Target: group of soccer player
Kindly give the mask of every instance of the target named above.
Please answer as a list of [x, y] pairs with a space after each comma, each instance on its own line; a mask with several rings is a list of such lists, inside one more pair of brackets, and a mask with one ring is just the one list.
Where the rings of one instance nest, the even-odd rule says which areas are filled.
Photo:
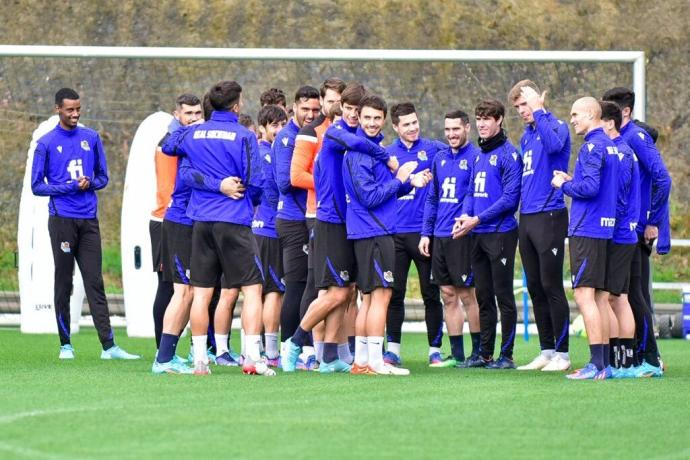
[[[584, 318], [591, 354], [588, 364], [566, 376], [572, 380], [662, 376], [663, 370], [655, 340], [648, 288], [650, 255], [655, 239], [660, 254], [669, 251], [668, 204], [671, 181], [655, 143], [655, 130], [631, 119], [635, 94], [624, 88], [608, 90], [602, 100], [586, 96], [574, 102], [569, 119], [577, 135], [585, 136], [572, 175], [567, 173], [571, 146], [568, 125], [545, 108], [545, 94], [530, 80], [519, 81], [507, 95], [525, 125], [519, 149], [511, 144], [503, 127], [506, 106], [496, 99], [484, 99], [473, 109], [478, 142], [473, 144], [471, 116], [463, 110], [453, 109], [444, 115], [445, 142], [422, 137], [414, 103], [404, 102], [391, 105], [362, 85], [330, 77], [319, 88], [300, 86], [289, 108], [283, 91], [273, 88], [263, 93], [256, 126], [243, 112], [242, 87], [235, 81], [222, 81], [211, 87], [202, 100], [186, 93], [178, 98], [174, 118], [156, 153], [158, 208], [152, 213], [151, 232], [155, 270], [159, 272], [159, 286], [154, 307], [157, 351], [153, 373], [210, 374], [210, 364], [241, 367], [245, 374], [275, 375], [274, 368], [373, 375], [409, 375], [402, 365], [401, 340], [407, 277], [412, 261], [416, 266], [425, 307], [430, 367], [514, 369], [513, 353], [517, 316], [513, 285], [515, 253], [519, 245], [542, 352], [519, 370], [569, 371], [569, 307], [562, 281], [565, 241], [568, 237], [574, 298]], [[233, 312], [240, 290], [243, 294], [241, 354], [234, 353], [228, 343]], [[192, 333], [191, 366], [176, 354], [178, 339], [189, 321]], [[384, 147], [382, 130], [389, 114], [398, 139]], [[471, 353], [465, 354], [463, 336], [466, 317], [471, 338]], [[441, 355], [444, 320], [452, 353]], [[501, 345], [495, 354], [498, 309], [501, 317]], [[563, 196], [573, 198], [569, 214]]]

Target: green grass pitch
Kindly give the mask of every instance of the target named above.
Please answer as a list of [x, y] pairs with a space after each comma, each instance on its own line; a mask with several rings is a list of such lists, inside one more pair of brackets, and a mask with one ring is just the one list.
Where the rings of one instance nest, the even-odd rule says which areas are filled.
[[[659, 343], [669, 371], [662, 379], [568, 382], [562, 374], [526, 373], [511, 371], [432, 369], [427, 368], [425, 335], [408, 333], [403, 340], [403, 356], [412, 373], [411, 377], [281, 374], [274, 378], [242, 376], [237, 368], [213, 368], [213, 376], [151, 376], [150, 367], [154, 352], [152, 339], [129, 339], [122, 330], [116, 331], [117, 342], [129, 351], [143, 354], [145, 359], [135, 362], [111, 362], [99, 360], [99, 346], [93, 329], [88, 328], [73, 337], [77, 358], [74, 362], [58, 362], [58, 338], [46, 335], [21, 335], [17, 329], [0, 329], [0, 458], [73, 459], [144, 458], [310, 458], [331, 460], [338, 458], [651, 458], [690, 459], [690, 342], [676, 340]], [[519, 337], [516, 346], [516, 360], [521, 364], [532, 358], [539, 346], [535, 337], [526, 343]], [[574, 338], [571, 355], [577, 366], [585, 361], [587, 347], [584, 339]], [[183, 338], [180, 346], [183, 356], [188, 350], [188, 338]], [[235, 345], [239, 334], [233, 333]]]

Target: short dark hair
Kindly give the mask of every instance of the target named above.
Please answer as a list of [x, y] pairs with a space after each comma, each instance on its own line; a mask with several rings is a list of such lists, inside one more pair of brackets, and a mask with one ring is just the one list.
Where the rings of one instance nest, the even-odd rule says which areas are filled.
[[634, 107], [635, 99], [635, 93], [628, 88], [620, 87], [615, 87], [605, 92], [602, 98], [602, 100], [616, 103], [622, 109], [628, 107], [631, 111]]
[[324, 81], [319, 90], [321, 98], [325, 97], [326, 90], [330, 89], [336, 92], [341, 95], [346, 86], [346, 84], [342, 79], [333, 77], [335, 78], [330, 78]]
[[262, 107], [258, 114], [257, 119], [259, 125], [265, 127], [272, 123], [283, 121], [287, 121], [287, 115], [285, 111], [281, 106], [273, 104], [269, 104]]
[[464, 124], [469, 124], [469, 117], [467, 113], [461, 110], [456, 110], [448, 112], [444, 115], [444, 119], [461, 119]]
[[64, 99], [79, 100], [80, 98], [79, 94], [74, 90], [70, 88], [61, 88], [56, 92], [55, 97], [55, 104], [58, 106], [62, 106]]
[[349, 82], [341, 94], [341, 104], [346, 104], [354, 106], [359, 107], [361, 101], [366, 94], [366, 89], [361, 83], [357, 82]]
[[280, 105], [284, 107], [287, 105], [285, 93], [281, 89], [275, 88], [270, 88], [262, 93], [260, 96], [260, 104], [262, 107], [269, 104], [274, 105]]
[[183, 105], [193, 106], [202, 104], [197, 96], [187, 93], [185, 93], [181, 95], [176, 99], [176, 107], [179, 108]]
[[239, 102], [242, 91], [242, 87], [235, 81], [222, 81], [211, 87], [209, 94], [209, 100], [214, 110], [223, 111], [227, 111], [231, 109], [231, 107]]
[[204, 114], [204, 120], [209, 120], [214, 109], [210, 101], [210, 93], [208, 92], [204, 94], [203, 98], [202, 107]]
[[394, 125], [399, 125], [400, 117], [414, 113], [416, 113], [416, 110], [414, 104], [410, 102], [404, 102], [392, 105], [390, 110], [391, 114], [391, 120]]
[[493, 118], [497, 120], [505, 115], [505, 108], [503, 104], [499, 101], [495, 99], [488, 99], [481, 102], [476, 106], [475, 111], [475, 117], [489, 117]]
[[250, 115], [245, 114], [241, 113], [238, 118], [239, 124], [247, 128], [249, 128], [254, 125], [254, 123]]
[[384, 117], [385, 118], [387, 114], [387, 105], [384, 99], [377, 95], [371, 93], [364, 96], [360, 102], [358, 108], [360, 112], [365, 107], [369, 107], [378, 110], [383, 111]]
[[296, 103], [301, 101], [305, 101], [311, 99], [319, 99], [320, 95], [318, 90], [311, 86], [306, 85], [301, 87], [296, 91], [295, 96], [294, 102]]
[[616, 103], [609, 101], [599, 101], [600, 103], [602, 115], [601, 114], [601, 119], [606, 121], [613, 120], [616, 131], [620, 131], [622, 123], [622, 111], [620, 107]]

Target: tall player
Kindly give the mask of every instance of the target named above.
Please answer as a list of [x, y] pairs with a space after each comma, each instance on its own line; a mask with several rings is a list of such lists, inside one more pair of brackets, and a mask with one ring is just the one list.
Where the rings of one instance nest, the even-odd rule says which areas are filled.
[[584, 136], [584, 142], [579, 152], [573, 177], [562, 171], [556, 171], [551, 184], [556, 188], [562, 188], [563, 192], [572, 198], [571, 212], [568, 232], [571, 270], [575, 301], [584, 319], [590, 350], [590, 360], [585, 367], [568, 375], [568, 379], [604, 379], [612, 376], [609, 364], [609, 308], [605, 289], [608, 240], [613, 236], [616, 213], [616, 199], [618, 191], [618, 152], [614, 144], [603, 131], [601, 119], [601, 107], [598, 101], [590, 96], [576, 100], [571, 109], [571, 123], [577, 135]]
[[471, 168], [480, 150], [469, 139], [471, 128], [468, 115], [459, 110], [445, 114], [444, 131], [449, 147], [438, 152], [432, 166], [432, 177], [424, 208], [424, 223], [419, 244], [419, 250], [421, 254], [432, 258], [433, 282], [439, 286], [444, 305], [445, 319], [451, 345], [451, 356], [436, 367], [466, 367], [463, 339], [463, 330], [466, 310], [472, 341], [471, 360], [476, 361], [479, 356], [480, 331], [478, 306], [474, 290], [474, 276], [471, 266], [471, 238], [452, 239], [452, 231], [456, 216], [461, 215], [464, 199], [469, 187]]
[[[303, 86], [298, 89], [295, 95], [293, 107], [294, 114], [284, 128], [280, 131], [273, 144], [275, 162], [274, 169], [276, 182], [280, 193], [276, 218], [276, 227], [283, 253], [285, 289], [281, 311], [281, 334], [283, 342], [293, 335], [300, 320], [300, 306], [307, 279], [308, 247], [309, 237], [305, 219], [307, 195], [306, 190], [295, 187], [291, 184], [290, 171], [297, 134], [302, 127], [312, 122], [318, 115], [321, 108], [319, 91], [311, 86]], [[316, 365], [316, 360], [311, 342], [306, 365], [310, 368]]]
[[[522, 167], [521, 157], [509, 141], [502, 127], [505, 111], [503, 103], [490, 99], [477, 104], [475, 114], [481, 152], [475, 159], [468, 191], [463, 204], [463, 214], [453, 228], [453, 238], [467, 237], [472, 231], [472, 253], [471, 260], [479, 306], [481, 343], [480, 357], [470, 360], [466, 363], [468, 367], [485, 367], [491, 369], [514, 369], [513, 350], [517, 319], [517, 312], [512, 284], [514, 269], [515, 252], [518, 238], [517, 222], [514, 216], [519, 203]], [[496, 334], [497, 314], [496, 299], [501, 312], [501, 346], [498, 360], [493, 360]]]
[[638, 347], [644, 373], [648, 376], [661, 376], [663, 372], [661, 366], [657, 344], [652, 328], [653, 322], [649, 290], [650, 270], [649, 259], [654, 241], [658, 238], [657, 249], [658, 254], [665, 254], [670, 250], [669, 203], [671, 180], [661, 155], [649, 134], [635, 122], [631, 122], [636, 95], [630, 89], [617, 87], [608, 91], [603, 95], [603, 100], [614, 102], [621, 107], [623, 120], [620, 134], [638, 158], [640, 170], [641, 190], [640, 212], [637, 226], [638, 248], [633, 260], [630, 284], [630, 301], [636, 321]]
[[78, 125], [81, 112], [81, 101], [77, 92], [69, 88], [61, 88], [55, 95], [55, 110], [59, 117], [59, 123], [54, 129], [39, 139], [33, 156], [31, 182], [32, 191], [36, 196], [49, 196], [49, 213], [48, 226], [55, 267], [54, 280], [54, 300], [56, 319], [60, 342], [59, 359], [75, 359], [70, 332], [70, 297], [73, 285], [73, 274], [75, 259], [80, 269], [90, 309], [102, 348], [101, 359], [140, 359], [138, 355], [129, 354], [115, 344], [103, 282], [101, 241], [97, 210], [97, 197], [95, 192], [104, 188], [109, 181], [105, 153], [99, 134], [94, 130]]
[[[409, 194], [399, 197], [397, 201], [397, 210], [398, 218], [394, 237], [395, 247], [395, 266], [393, 292], [387, 315], [387, 350], [384, 354], [384, 361], [389, 364], [401, 365], [401, 332], [405, 314], [405, 299], [407, 278], [411, 263], [414, 261], [418, 273], [422, 297], [424, 302], [429, 350], [428, 356], [430, 365], [437, 366], [443, 363], [440, 351], [442, 337], [443, 313], [438, 286], [431, 282], [431, 259], [429, 255], [420, 253], [418, 247], [420, 241], [425, 204], [428, 188], [413, 188]], [[390, 156], [396, 157], [401, 164], [411, 161], [416, 161], [418, 165], [414, 172], [430, 169], [438, 150], [444, 146], [440, 143], [420, 136], [420, 127], [415, 107], [410, 101], [391, 106], [391, 122], [399, 138], [386, 148]]]
[[531, 80], [521, 80], [510, 90], [508, 98], [526, 126], [520, 142], [523, 162], [519, 227], [519, 249], [527, 280], [527, 286], [531, 298], [540, 341], [541, 353], [528, 364], [518, 367], [519, 370], [563, 371], [569, 369], [571, 364], [568, 353], [569, 339], [569, 308], [562, 280], [564, 257], [564, 242], [567, 234], [568, 214], [562, 191], [551, 186], [554, 170], [567, 170], [570, 154], [570, 135], [567, 125], [545, 109], [544, 102], [546, 91], [540, 94], [539, 88]]

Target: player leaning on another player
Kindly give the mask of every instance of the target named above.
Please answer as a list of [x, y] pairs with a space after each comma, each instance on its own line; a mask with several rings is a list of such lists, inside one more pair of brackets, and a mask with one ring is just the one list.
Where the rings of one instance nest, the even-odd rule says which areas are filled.
[[[351, 285], [357, 273], [353, 242], [347, 238], [346, 217], [347, 206], [343, 180], [343, 157], [346, 151], [357, 151], [383, 162], [390, 161], [385, 149], [376, 143], [355, 134], [359, 125], [358, 107], [365, 94], [365, 89], [360, 83], [349, 83], [342, 93], [342, 118], [326, 130], [321, 150], [316, 160], [314, 175], [317, 206], [314, 239], [314, 272], [316, 289], [326, 291], [312, 302], [291, 339], [286, 341], [285, 353], [282, 358], [282, 369], [287, 372], [294, 371], [300, 351], [309, 333], [320, 321], [325, 321], [324, 351], [319, 371], [323, 373], [346, 372], [350, 370], [351, 356], [348, 343], [337, 339], [343, 331], [343, 316], [351, 294]], [[388, 164], [395, 169], [398, 163], [394, 161]]]
[[637, 364], [635, 360], [636, 356], [634, 345], [635, 323], [628, 297], [631, 266], [637, 244], [636, 223], [639, 216], [640, 187], [639, 168], [637, 158], [622, 138], [619, 133], [622, 120], [621, 109], [613, 102], [601, 101], [603, 127], [606, 133], [614, 142], [618, 150], [620, 161], [618, 179], [618, 191], [616, 207], [616, 222], [612, 239], [608, 243], [606, 282], [606, 290], [609, 294], [609, 302], [613, 313], [610, 324], [610, 359], [614, 378], [636, 377]]
[[[384, 363], [382, 353], [387, 308], [390, 301], [394, 280], [395, 248], [393, 236], [397, 219], [397, 196], [409, 193], [410, 186], [424, 187], [431, 177], [427, 170], [412, 176], [412, 172], [417, 166], [417, 162], [413, 161], [403, 164], [394, 177], [386, 163], [354, 150], [349, 150], [345, 156], [342, 171], [347, 200], [346, 224], [348, 239], [354, 240], [354, 249], [357, 267], [357, 285], [363, 294], [363, 301], [356, 320], [355, 362], [352, 368], [352, 373], [394, 375], [409, 375], [409, 370], [395, 367]], [[388, 107], [383, 99], [374, 95], [368, 95], [360, 102], [359, 109], [360, 128], [358, 132], [373, 143], [380, 143], [384, 137], [381, 133]]]
[[[517, 319], [517, 312], [512, 284], [513, 280], [515, 253], [518, 235], [515, 214], [519, 203], [522, 166], [521, 158], [509, 141], [502, 127], [505, 111], [503, 104], [496, 100], [485, 100], [474, 108], [481, 152], [475, 157], [468, 191], [463, 202], [463, 214], [453, 228], [453, 238], [469, 237], [473, 239], [471, 260], [479, 306], [481, 343], [479, 358], [466, 361], [467, 367], [484, 367], [492, 369], [514, 369], [513, 350]], [[496, 299], [501, 312], [501, 347], [498, 359], [493, 361], [496, 334], [497, 314]]]
[[[180, 173], [193, 188], [186, 215], [194, 221], [191, 259], [190, 282], [194, 289], [191, 319], [195, 374], [209, 374], [208, 359], [206, 352], [206, 334], [208, 326], [208, 306], [218, 279], [223, 275], [222, 288], [227, 289], [241, 289], [244, 296], [242, 321], [245, 335], [246, 358], [243, 365], [243, 372], [250, 374], [276, 375], [272, 369], [268, 368], [260, 354], [262, 319], [262, 275], [256, 242], [251, 230], [254, 205], [258, 205], [261, 198], [263, 177], [256, 136], [238, 123], [238, 115], [242, 107], [241, 86], [233, 81], [222, 81], [210, 89], [210, 101], [214, 109], [210, 120], [202, 124], [182, 128], [173, 133], [163, 146], [164, 153], [183, 155]], [[223, 192], [223, 181], [238, 177], [245, 191], [234, 197], [228, 197]]]
[[258, 249], [264, 275], [263, 292], [263, 319], [265, 343], [265, 350], [268, 366], [277, 367], [279, 363], [279, 343], [278, 332], [280, 324], [280, 313], [282, 298], [285, 288], [283, 277], [283, 268], [282, 251], [275, 228], [275, 217], [277, 210], [279, 192], [273, 176], [273, 166], [274, 160], [271, 146], [276, 136], [287, 122], [287, 116], [282, 107], [275, 105], [265, 105], [258, 114], [259, 130], [261, 134], [259, 145], [264, 177], [263, 192], [260, 205], [256, 208], [252, 225], [252, 229], [257, 242]]
[[[418, 189], [413, 188], [409, 194], [399, 197], [397, 201], [397, 213], [396, 232], [394, 236], [395, 248], [395, 265], [393, 291], [387, 315], [387, 350], [384, 354], [384, 361], [389, 364], [401, 365], [401, 351], [402, 325], [404, 321], [406, 286], [410, 265], [414, 261], [419, 276], [420, 286], [425, 308], [425, 317], [429, 350], [428, 356], [430, 365], [440, 365], [443, 361], [440, 351], [443, 333], [443, 309], [438, 286], [431, 283], [431, 260], [429, 255], [420, 253], [418, 247], [421, 234], [425, 202], [428, 187]], [[438, 150], [444, 147], [441, 143], [420, 137], [420, 127], [415, 107], [410, 101], [391, 106], [391, 120], [398, 137], [387, 149], [388, 154], [395, 157], [402, 164], [408, 161], [416, 161], [418, 165], [414, 172], [430, 169]]]
[[649, 260], [654, 242], [657, 238], [657, 254], [667, 254], [670, 249], [669, 201], [671, 179], [661, 155], [649, 134], [631, 119], [636, 94], [626, 88], [614, 88], [604, 93], [603, 100], [614, 102], [621, 107], [623, 120], [621, 130], [621, 136], [632, 149], [639, 161], [640, 175], [640, 212], [637, 224], [638, 246], [632, 265], [629, 300], [635, 316], [638, 353], [646, 376], [659, 376], [663, 373], [653, 329], [653, 319], [649, 292], [650, 266]]
[[474, 276], [471, 266], [471, 237], [456, 239], [451, 238], [455, 218], [461, 215], [464, 198], [469, 188], [471, 169], [480, 150], [469, 139], [471, 128], [468, 115], [464, 111], [456, 110], [445, 115], [444, 130], [446, 138], [449, 144], [448, 148], [438, 152], [432, 166], [432, 178], [425, 202], [423, 224], [419, 246], [420, 253], [432, 259], [433, 282], [440, 287], [444, 305], [445, 319], [451, 345], [451, 356], [440, 363], [439, 367], [466, 367], [463, 338], [463, 329], [466, 309], [472, 341], [471, 363], [479, 358], [480, 331], [478, 306], [474, 290]]
[[[305, 219], [307, 195], [306, 190], [293, 186], [291, 182], [290, 171], [295, 145], [296, 136], [300, 129], [313, 121], [321, 110], [319, 90], [310, 86], [302, 86], [296, 92], [293, 106], [294, 114], [286, 125], [280, 132], [273, 143], [275, 179], [280, 193], [276, 221], [276, 226], [283, 252], [283, 259], [286, 288], [281, 309], [281, 334], [283, 342], [293, 335], [300, 320], [300, 306], [307, 279], [308, 249], [309, 237]], [[307, 360], [304, 364], [308, 370], [317, 364], [310, 335], [308, 345]]]
[[551, 184], [572, 198], [571, 213], [568, 233], [572, 282], [575, 300], [583, 317], [590, 346], [590, 360], [585, 367], [566, 376], [570, 379], [604, 379], [612, 376], [609, 364], [609, 306], [605, 291], [608, 240], [612, 238], [615, 224], [618, 187], [618, 152], [614, 144], [603, 131], [601, 119], [601, 108], [599, 102], [590, 96], [576, 100], [571, 109], [571, 122], [576, 134], [583, 136], [585, 142], [579, 151], [573, 177], [562, 171], [556, 171]]
[[73, 274], [75, 259], [82, 274], [86, 294], [93, 319], [103, 349], [100, 359], [137, 359], [141, 357], [126, 352], [115, 344], [103, 282], [101, 241], [97, 210], [97, 200], [96, 191], [104, 188], [109, 183], [105, 152], [99, 135], [96, 131], [78, 125], [81, 111], [80, 97], [73, 89], [63, 88], [55, 94], [55, 110], [59, 117], [59, 123], [54, 129], [39, 139], [33, 157], [31, 181], [32, 191], [36, 196], [49, 196], [49, 213], [48, 226], [55, 267], [54, 282], [54, 301], [57, 325], [61, 347], [59, 359], [74, 359], [74, 350], [70, 340], [70, 297], [73, 285]]
[[571, 367], [568, 351], [569, 343], [569, 308], [562, 280], [564, 257], [564, 242], [567, 234], [568, 214], [562, 191], [551, 186], [554, 170], [567, 170], [570, 154], [570, 136], [567, 124], [557, 118], [545, 109], [544, 102], [546, 91], [541, 94], [536, 84], [529, 80], [521, 80], [510, 90], [508, 97], [509, 101], [517, 111], [526, 126], [520, 142], [523, 164], [519, 226], [519, 249], [527, 280], [527, 286], [531, 298], [538, 331], [541, 353], [527, 365], [518, 367], [519, 370], [565, 371]]

